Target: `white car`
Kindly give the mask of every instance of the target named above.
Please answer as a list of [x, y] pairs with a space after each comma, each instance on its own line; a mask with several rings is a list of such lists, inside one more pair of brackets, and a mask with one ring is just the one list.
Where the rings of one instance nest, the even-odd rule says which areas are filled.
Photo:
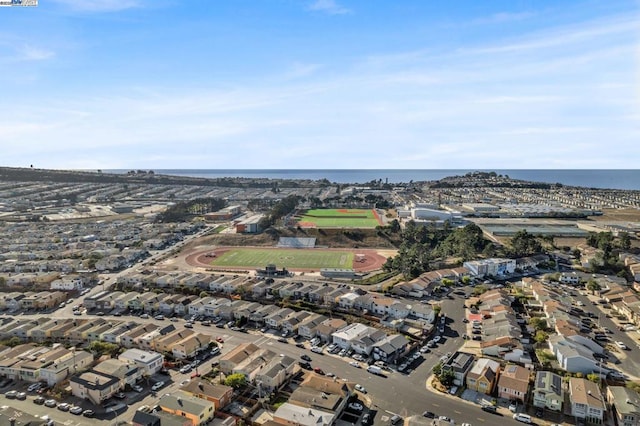
[[355, 411], [362, 411], [364, 408], [365, 407], [361, 404], [357, 402], [353, 402], [348, 404], [348, 408]]
[[349, 362], [350, 365], [354, 367], [359, 368], [361, 367], [359, 363], [356, 361], [353, 361]]
[[311, 349], [312, 352], [317, 353], [321, 353], [323, 352], [322, 348], [321, 348], [317, 346], [313, 346]]
[[133, 385], [132, 388], [135, 392], [139, 393], [143, 391], [143, 387], [139, 385]]
[[367, 392], [364, 386], [360, 385], [361, 384], [356, 384], [354, 389], [362, 393], [366, 394]]
[[617, 347], [623, 350], [626, 350], [627, 348], [627, 347], [624, 342], [620, 341], [616, 341], [615, 343]]
[[150, 388], [154, 391], [158, 390], [164, 386], [164, 381], [160, 381], [158, 382], [157, 382]]
[[41, 387], [41, 383], [39, 382], [37, 382], [30, 385], [27, 390], [29, 392], [33, 392], [37, 390]]

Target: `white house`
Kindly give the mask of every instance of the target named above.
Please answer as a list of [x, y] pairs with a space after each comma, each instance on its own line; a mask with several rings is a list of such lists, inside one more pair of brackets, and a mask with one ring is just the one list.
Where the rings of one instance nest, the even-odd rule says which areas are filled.
[[60, 290], [67, 291], [80, 290], [84, 287], [85, 283], [84, 277], [77, 275], [70, 275], [62, 277], [51, 282], [50, 286], [51, 290]]
[[164, 361], [164, 356], [156, 352], [137, 349], [129, 349], [118, 356], [118, 359], [125, 362], [136, 365], [141, 371], [143, 376], [150, 376], [158, 372], [162, 368]]

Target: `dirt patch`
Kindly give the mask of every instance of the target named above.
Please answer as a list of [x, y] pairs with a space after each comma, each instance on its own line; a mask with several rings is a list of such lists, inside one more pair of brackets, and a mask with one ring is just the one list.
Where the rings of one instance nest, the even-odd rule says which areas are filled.
[[599, 216], [591, 216], [589, 220], [598, 222], [615, 221], [640, 222], [640, 209], [602, 209], [603, 215]]

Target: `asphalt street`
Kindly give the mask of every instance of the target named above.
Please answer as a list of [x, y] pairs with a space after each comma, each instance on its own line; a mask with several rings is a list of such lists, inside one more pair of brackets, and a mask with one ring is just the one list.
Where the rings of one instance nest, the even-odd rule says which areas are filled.
[[[252, 342], [261, 347], [265, 347], [276, 353], [290, 356], [298, 361], [303, 353], [312, 357], [312, 366], [321, 368], [325, 373], [336, 374], [336, 380], [344, 380], [365, 386], [373, 409], [377, 410], [374, 424], [386, 424], [393, 414], [404, 416], [419, 415], [425, 411], [431, 411], [439, 415], [445, 415], [455, 420], [457, 424], [464, 422], [475, 424], [495, 424], [497, 416], [480, 410], [479, 406], [468, 403], [459, 398], [448, 395], [440, 395], [426, 389], [426, 381], [433, 367], [445, 353], [453, 353], [463, 345], [462, 335], [465, 331], [463, 302], [464, 296], [457, 296], [452, 294], [452, 298], [443, 297], [442, 306], [448, 317], [443, 341], [429, 353], [424, 355], [405, 373], [390, 371], [383, 377], [368, 373], [364, 364], [359, 369], [348, 364], [351, 359], [325, 353], [321, 355], [302, 348], [296, 347], [292, 339], [287, 343], [277, 342], [278, 335], [253, 331], [246, 333], [202, 325], [198, 323], [193, 327], [195, 331], [223, 338], [222, 353], [226, 353], [241, 343]], [[159, 375], [152, 380], [168, 380], [167, 385], [155, 394], [149, 393], [147, 385], [144, 394], [130, 393], [126, 401], [129, 405], [128, 410], [119, 416], [123, 419], [130, 420], [135, 410], [143, 405], [154, 406], [162, 395], [177, 390], [183, 380], [189, 380], [192, 373], [182, 374], [171, 370], [171, 378]], [[96, 419], [91, 420], [33, 404], [31, 396], [27, 401], [10, 401], [12, 407], [20, 408], [26, 404], [26, 408], [47, 414], [68, 426], [88, 424], [95, 424]], [[112, 317], [107, 315], [100, 318], [118, 320], [133, 319], [138, 322], [147, 322], [168, 324], [168, 320], [143, 319], [124, 316], [120, 317]], [[71, 316], [71, 306], [55, 311], [51, 316], [58, 318], [78, 318]], [[198, 367], [199, 374], [205, 374], [211, 370], [211, 360]], [[501, 423], [519, 424], [510, 417], [499, 418]], [[181, 319], [173, 323], [178, 327], [182, 327], [185, 321]], [[85, 296], [76, 300], [73, 304], [82, 303]], [[98, 287], [86, 296], [102, 290]], [[87, 318], [86, 314], [79, 318]]]

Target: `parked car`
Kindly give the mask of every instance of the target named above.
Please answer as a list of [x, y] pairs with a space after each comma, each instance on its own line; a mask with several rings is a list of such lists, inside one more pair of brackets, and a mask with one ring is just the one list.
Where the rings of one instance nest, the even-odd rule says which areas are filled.
[[300, 358], [306, 361], [309, 361], [309, 363], [312, 359], [308, 355], [304, 354], [300, 356]]
[[133, 385], [132, 388], [135, 392], [140, 393], [144, 390], [142, 386], [138, 385]]
[[359, 384], [356, 384], [354, 388], [358, 391], [364, 394], [368, 393], [365, 387]]
[[486, 405], [482, 405], [481, 408], [482, 410], [490, 413], [497, 414], [497, 409], [494, 405], [484, 404]]
[[365, 407], [361, 404], [357, 402], [353, 402], [348, 404], [348, 408], [354, 411], [362, 411], [364, 408]]
[[513, 415], [513, 419], [527, 424], [531, 424], [532, 422], [531, 418], [529, 415], [522, 413], [517, 413]]
[[107, 413], [111, 413], [116, 412], [123, 409], [127, 407], [126, 404], [122, 403], [118, 403], [114, 405], [110, 407], [109, 407], [105, 410]]
[[83, 411], [82, 407], [78, 406], [74, 406], [69, 409], [69, 411], [70, 413], [76, 415], [80, 415], [84, 412]]
[[42, 383], [38, 382], [31, 384], [27, 389], [28, 392], [34, 392], [38, 390], [42, 385]]
[[627, 347], [625, 343], [621, 341], [616, 341], [615, 343], [617, 347], [623, 350], [627, 350]]
[[27, 398], [27, 393], [25, 392], [20, 392], [16, 394], [16, 399], [21, 400], [26, 400]]
[[427, 418], [435, 418], [435, 414], [433, 412], [429, 411], [424, 411], [422, 415]]
[[90, 418], [94, 417], [95, 413], [93, 410], [89, 409], [82, 411], [82, 415], [85, 417]]
[[69, 410], [71, 407], [71, 405], [67, 403], [61, 403], [57, 405], [57, 409], [64, 412], [69, 411]]
[[5, 393], [5, 397], [8, 399], [15, 399], [17, 395], [18, 392], [14, 390], [11, 390]]
[[114, 398], [119, 399], [126, 399], [126, 394], [122, 392], [120, 392], [115, 394], [114, 393]]
[[371, 418], [369, 413], [365, 413], [362, 417], [361, 422], [361, 424], [367, 426], [371, 424]]
[[165, 381], [160, 381], [158, 382], [157, 382], [153, 385], [152, 385], [151, 389], [154, 391], [156, 391], [163, 387], [165, 383], [163, 382]]
[[54, 408], [57, 406], [57, 401], [54, 399], [49, 399], [44, 402], [45, 407]]
[[187, 328], [193, 328], [193, 323], [189, 322], [188, 322], [184, 324], [184, 327]]
[[33, 400], [33, 402], [38, 405], [43, 405], [46, 399], [40, 395]]

